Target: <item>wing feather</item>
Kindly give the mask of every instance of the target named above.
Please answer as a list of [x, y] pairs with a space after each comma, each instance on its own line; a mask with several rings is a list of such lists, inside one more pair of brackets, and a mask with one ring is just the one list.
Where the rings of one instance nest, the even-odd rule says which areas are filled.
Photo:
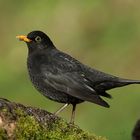
[[54, 74], [50, 72], [46, 71], [46, 72], [44, 76], [46, 77], [44, 78], [46, 83], [47, 84], [60, 91], [70, 95], [74, 97], [79, 98], [79, 99], [91, 102], [107, 107], [109, 107], [109, 105], [101, 98], [100, 97], [93, 88], [88, 85], [87, 84], [83, 78], [84, 77], [80, 77], [80, 76], [77, 72], [69, 73], [60, 73]]

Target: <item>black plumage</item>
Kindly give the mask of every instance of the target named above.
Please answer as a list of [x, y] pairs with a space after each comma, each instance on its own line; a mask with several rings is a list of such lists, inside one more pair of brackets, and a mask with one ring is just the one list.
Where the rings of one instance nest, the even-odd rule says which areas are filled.
[[56, 48], [48, 36], [44, 33], [40, 31], [34, 31], [25, 36], [18, 36], [19, 39], [26, 42], [28, 47], [28, 55], [27, 64], [30, 77], [31, 81], [38, 91], [39, 91], [45, 96], [52, 100], [63, 103], [67, 104], [61, 108], [57, 113], [65, 108], [69, 104], [73, 104], [73, 112], [71, 121], [74, 121], [74, 116], [76, 104], [80, 103], [84, 101], [88, 101], [105, 107], [109, 107], [108, 103], [101, 98], [101, 95], [108, 98], [112, 97], [106, 91], [110, 89], [127, 85], [132, 84], [140, 84], [140, 80], [129, 80], [110, 75], [105, 73], [89, 67], [81, 63], [67, 54], [62, 52]]

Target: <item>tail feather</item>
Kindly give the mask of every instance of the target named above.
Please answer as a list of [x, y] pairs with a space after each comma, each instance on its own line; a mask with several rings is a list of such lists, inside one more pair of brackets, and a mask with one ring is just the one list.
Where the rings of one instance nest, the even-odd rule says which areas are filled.
[[107, 91], [105, 90], [109, 90], [115, 88], [124, 86], [132, 84], [140, 84], [140, 80], [135, 80], [123, 79], [119, 78], [116, 80], [110, 81], [106, 81], [99, 84], [95, 86], [95, 88], [97, 91], [101, 93]]
[[111, 100], [112, 96], [111, 95], [104, 91], [100, 92], [99, 91], [99, 95], [104, 96], [102, 97], [110, 98]]
[[136, 80], [124, 79], [120, 79], [118, 80], [110, 83], [109, 81], [106, 85], [105, 83], [105, 90], [108, 90], [114, 88], [125, 86], [132, 84], [140, 84], [140, 80]]
[[130, 84], [140, 84], [140, 80], [136, 80], [124, 79], [120, 79], [119, 82], [121, 82], [123, 85], [123, 83], [127, 85]]
[[[118, 80], [112, 81], [103, 82], [99, 84], [94, 87], [99, 95], [107, 98], [112, 98], [112, 96], [105, 91], [108, 90], [115, 88], [124, 86], [132, 84], [140, 84], [140, 80], [136, 80], [124, 79], [119, 78]], [[103, 100], [103, 101], [96, 104], [99, 104], [105, 107], [109, 107], [109, 105]]]

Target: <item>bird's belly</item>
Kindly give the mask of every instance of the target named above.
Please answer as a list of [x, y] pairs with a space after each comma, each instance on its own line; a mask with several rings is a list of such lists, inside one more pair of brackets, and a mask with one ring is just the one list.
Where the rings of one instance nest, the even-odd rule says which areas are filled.
[[39, 78], [38, 76], [34, 75], [33, 75], [29, 72], [30, 77], [31, 81], [36, 89], [42, 94], [46, 97], [52, 100], [62, 103], [70, 103], [72, 104], [77, 103], [75, 104], [83, 102], [83, 100], [81, 100], [72, 96], [69, 95], [63, 92], [59, 91], [48, 85], [43, 81], [41, 77]]

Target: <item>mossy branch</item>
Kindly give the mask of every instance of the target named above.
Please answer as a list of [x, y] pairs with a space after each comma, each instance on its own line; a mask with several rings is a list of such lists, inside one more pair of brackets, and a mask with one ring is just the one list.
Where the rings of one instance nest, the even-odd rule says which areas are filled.
[[97, 136], [93, 134], [89, 134], [89, 133], [82, 130], [77, 126], [66, 123], [62, 118], [56, 116], [51, 113], [47, 112], [47, 111], [32, 107], [26, 107], [23, 105], [17, 103], [11, 102], [5, 99], [0, 98], [0, 140], [7, 140], [11, 139], [22, 140], [68, 140], [106, 140], [106, 138], [105, 137]]

